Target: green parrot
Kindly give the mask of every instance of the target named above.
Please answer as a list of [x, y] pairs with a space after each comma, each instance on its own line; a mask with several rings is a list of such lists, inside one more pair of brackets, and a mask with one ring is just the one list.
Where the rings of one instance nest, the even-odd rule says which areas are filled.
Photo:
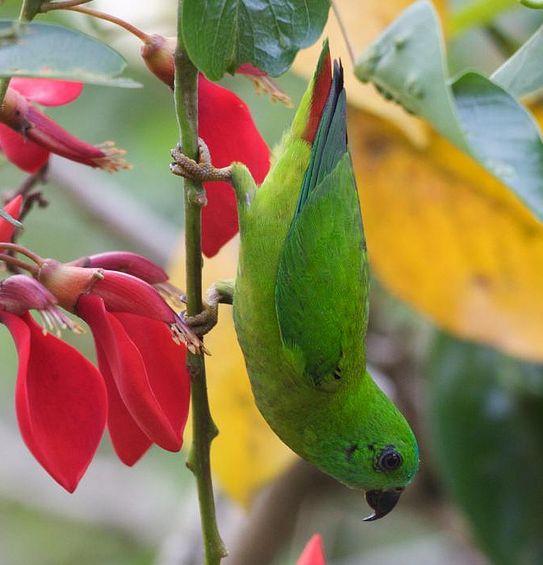
[[[412, 481], [419, 464], [417, 441], [405, 418], [378, 387], [366, 369], [365, 338], [368, 316], [368, 261], [360, 209], [346, 133], [346, 101], [341, 64], [334, 62], [333, 78], [329, 50], [326, 42], [316, 71], [296, 113], [290, 130], [274, 153], [274, 164], [258, 190], [247, 168], [238, 162], [224, 169], [214, 169], [202, 144], [198, 164], [174, 150], [173, 172], [199, 180], [230, 179], [236, 194], [241, 239], [238, 269], [233, 292], [234, 325], [243, 352], [257, 406], [272, 429], [292, 450], [348, 487], [366, 490], [366, 499], [375, 512], [365, 520], [378, 520], [394, 508], [405, 486]], [[226, 285], [214, 297], [225, 296]]]

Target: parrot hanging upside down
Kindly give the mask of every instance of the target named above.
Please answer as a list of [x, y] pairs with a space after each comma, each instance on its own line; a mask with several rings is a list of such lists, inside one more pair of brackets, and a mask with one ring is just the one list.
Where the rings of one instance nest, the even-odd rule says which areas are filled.
[[[230, 180], [236, 192], [241, 241], [238, 271], [233, 294], [234, 321], [258, 408], [269, 425], [291, 449], [348, 487], [366, 490], [366, 500], [375, 512], [365, 520], [378, 520], [394, 508], [405, 486], [412, 481], [419, 465], [416, 439], [404, 417], [376, 385], [367, 371], [364, 340], [368, 315], [368, 262], [361, 215], [346, 134], [346, 102], [341, 64], [334, 62], [333, 79], [328, 46], [325, 42], [316, 72], [297, 111], [292, 125], [276, 152], [273, 167], [258, 190], [247, 168], [238, 162], [224, 169], [212, 168], [204, 143], [200, 147], [200, 164], [189, 159], [178, 149], [174, 150], [173, 173], [199, 180]], [[223, 284], [221, 292], [212, 293], [217, 303], [226, 292]]]

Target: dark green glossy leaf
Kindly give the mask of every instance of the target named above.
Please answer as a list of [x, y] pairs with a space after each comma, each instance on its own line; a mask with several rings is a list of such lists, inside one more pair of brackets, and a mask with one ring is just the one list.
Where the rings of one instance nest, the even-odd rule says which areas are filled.
[[495, 565], [535, 565], [543, 561], [543, 367], [515, 360], [488, 348], [458, 341], [443, 335], [434, 343], [428, 369], [431, 380], [431, 426], [438, 462], [445, 485], [470, 522], [474, 534]]
[[219, 80], [226, 72], [234, 73], [241, 64], [249, 63], [273, 76], [278, 76], [288, 69], [299, 49], [310, 45], [318, 39], [326, 22], [329, 8], [329, 0], [184, 0], [182, 17], [185, 46], [193, 63], [212, 80]]
[[77, 31], [56, 25], [39, 23], [31, 23], [19, 26], [13, 21], [1, 20], [0, 25], [0, 77], [16, 76], [21, 77], [35, 77], [70, 80], [96, 84], [126, 87], [136, 87], [141, 85], [127, 78], [117, 78], [127, 66], [124, 58], [112, 48], [90, 36]]
[[[429, 1], [421, 0], [408, 8], [377, 40], [362, 56], [357, 63], [355, 72], [360, 80], [373, 82], [386, 96], [429, 121], [442, 135], [482, 164], [486, 169], [514, 192], [539, 219], [543, 219], [543, 144], [537, 123], [523, 106], [516, 101], [515, 96], [488, 78], [473, 72], [467, 73], [454, 82], [450, 81], [445, 61], [444, 44], [437, 15]], [[529, 67], [521, 67], [519, 62], [514, 64], [517, 78], [532, 71]]]

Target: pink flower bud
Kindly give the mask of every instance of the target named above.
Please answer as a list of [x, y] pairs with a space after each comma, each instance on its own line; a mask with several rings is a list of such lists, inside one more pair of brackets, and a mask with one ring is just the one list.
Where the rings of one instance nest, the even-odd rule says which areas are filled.
[[21, 316], [29, 310], [33, 309], [39, 311], [42, 316], [46, 326], [46, 328], [59, 334], [61, 329], [69, 329], [77, 333], [81, 331], [80, 327], [65, 315], [57, 306], [57, 299], [51, 292], [36, 280], [24, 275], [14, 275], [0, 282], [0, 310], [12, 313]]
[[58, 303], [54, 295], [36, 280], [24, 275], [14, 275], [0, 282], [0, 307], [4, 310], [19, 315], [30, 309], [41, 310], [46, 310]]
[[168, 38], [155, 34], [150, 36], [141, 49], [141, 55], [146, 65], [153, 74], [173, 90], [174, 86], [175, 65], [174, 60], [174, 56], [176, 45], [176, 38], [170, 37]]
[[65, 309], [71, 312], [75, 312], [78, 299], [83, 294], [90, 293], [96, 281], [103, 277], [102, 269], [88, 269], [69, 265], [61, 263], [53, 259], [46, 259], [40, 267], [38, 278], [39, 282], [52, 292], [57, 299], [60, 306]]

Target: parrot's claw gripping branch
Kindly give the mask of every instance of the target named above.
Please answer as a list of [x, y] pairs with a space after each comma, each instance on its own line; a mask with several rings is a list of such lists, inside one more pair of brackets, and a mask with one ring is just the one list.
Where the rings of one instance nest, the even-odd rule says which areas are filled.
[[218, 304], [232, 304], [233, 300], [233, 281], [219, 281], [209, 288], [206, 294], [204, 305], [204, 310], [198, 314], [193, 316], [189, 316], [183, 315], [183, 320], [199, 338], [208, 333], [214, 328], [218, 321]]
[[173, 174], [199, 182], [214, 181], [230, 181], [232, 176], [232, 171], [230, 166], [222, 168], [215, 168], [212, 164], [209, 150], [203, 139], [199, 138], [198, 142], [199, 154], [199, 161], [197, 162], [185, 155], [180, 146], [177, 146], [170, 152], [174, 162], [170, 164], [170, 169]]
[[199, 338], [210, 332], [214, 328], [218, 321], [218, 303], [210, 303], [206, 301], [204, 304], [204, 310], [198, 314], [193, 316], [189, 316], [183, 315], [183, 320]]

